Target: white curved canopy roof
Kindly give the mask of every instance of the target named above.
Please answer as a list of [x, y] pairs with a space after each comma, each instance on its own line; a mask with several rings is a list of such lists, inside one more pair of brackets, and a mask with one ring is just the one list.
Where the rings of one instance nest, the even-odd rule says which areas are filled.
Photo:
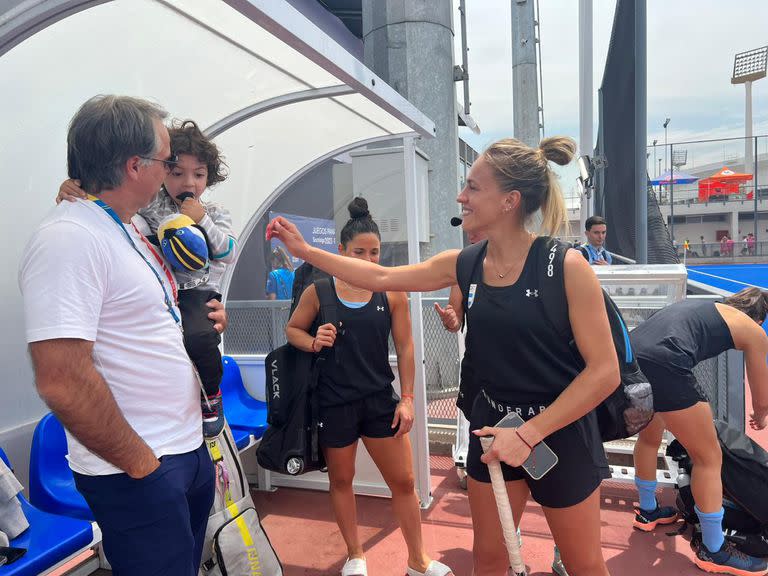
[[74, 0], [10, 0], [16, 6], [0, 15], [0, 115], [0, 174], [4, 175], [0, 229], [9, 260], [0, 291], [6, 302], [5, 325], [0, 348], [4, 402], [0, 402], [0, 430], [35, 419], [44, 411], [33, 390], [31, 371], [25, 352], [21, 299], [16, 280], [20, 254], [32, 230], [51, 207], [60, 183], [66, 176], [66, 133], [69, 120], [86, 99], [100, 93], [126, 94], [156, 100], [176, 119], [190, 118], [215, 133], [229, 165], [231, 177], [212, 193], [232, 210], [236, 230], [240, 232], [274, 190], [315, 159], [362, 141], [413, 134], [433, 136], [434, 123], [283, 0], [116, 0], [111, 2]]

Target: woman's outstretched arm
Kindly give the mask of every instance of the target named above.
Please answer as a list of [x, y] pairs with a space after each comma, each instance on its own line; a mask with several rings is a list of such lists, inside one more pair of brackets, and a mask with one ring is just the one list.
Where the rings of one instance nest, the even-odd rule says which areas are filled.
[[456, 284], [456, 263], [459, 250], [451, 250], [445, 251], [423, 262], [411, 265], [392, 267], [386, 267], [363, 260], [341, 256], [310, 246], [304, 239], [294, 224], [282, 217], [277, 217], [270, 222], [267, 228], [267, 240], [275, 237], [281, 240], [291, 254], [306, 261], [330, 274], [356, 286], [377, 292], [388, 291], [431, 291]]

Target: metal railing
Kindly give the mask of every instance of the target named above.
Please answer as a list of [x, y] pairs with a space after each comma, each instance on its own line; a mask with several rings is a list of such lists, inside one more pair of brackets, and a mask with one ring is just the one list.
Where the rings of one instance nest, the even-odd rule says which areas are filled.
[[684, 255], [692, 264], [694, 259], [713, 258], [735, 260], [747, 258], [763, 257], [768, 256], [768, 241], [755, 242], [742, 240], [729, 243], [713, 242], [708, 243], [699, 241], [689, 242], [687, 251], [684, 247], [684, 242], [678, 241], [676, 248], [679, 256], [682, 261]]

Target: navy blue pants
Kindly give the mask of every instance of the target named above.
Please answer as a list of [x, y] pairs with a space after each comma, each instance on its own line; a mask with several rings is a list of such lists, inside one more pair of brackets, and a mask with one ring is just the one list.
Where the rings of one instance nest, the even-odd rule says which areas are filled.
[[208, 517], [214, 500], [214, 470], [207, 448], [203, 445], [191, 453], [162, 456], [160, 467], [145, 478], [137, 480], [123, 473], [103, 476], [88, 476], [74, 473], [76, 486], [90, 507], [102, 531], [104, 552], [112, 567], [114, 576], [152, 576], [156, 575], [197, 576], [200, 563]]

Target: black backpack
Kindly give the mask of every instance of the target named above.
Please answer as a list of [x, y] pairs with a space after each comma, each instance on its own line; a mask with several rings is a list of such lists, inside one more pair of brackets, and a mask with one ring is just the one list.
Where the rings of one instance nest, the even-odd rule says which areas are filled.
[[301, 296], [307, 287], [312, 284], [317, 280], [323, 278], [330, 278], [330, 275], [309, 263], [304, 261], [295, 271], [291, 292], [291, 303], [289, 315], [292, 315], [299, 302]]
[[[723, 506], [724, 510], [723, 525], [724, 536], [741, 551], [752, 556], [768, 557], [768, 502], [764, 496], [768, 491], [768, 453], [743, 433], [728, 426], [724, 421], [714, 421], [722, 454], [721, 476], [723, 487]], [[685, 532], [688, 524], [696, 526], [698, 522], [689, 480], [694, 466], [684, 448], [676, 439], [667, 448], [667, 455], [677, 462], [679, 468], [676, 488], [677, 492], [676, 505], [685, 523], [675, 534]]]
[[[653, 417], [653, 403], [651, 387], [647, 379], [642, 373], [632, 351], [628, 331], [620, 311], [607, 293], [603, 291], [604, 300], [620, 368], [621, 382], [617, 389], [596, 408], [598, 424], [603, 442], [630, 437], [646, 427]], [[544, 317], [556, 332], [569, 343], [575, 358], [580, 366], [584, 364], [574, 340], [570, 324], [564, 278], [564, 261], [569, 245], [551, 237], [542, 236], [537, 238], [530, 249], [533, 262], [539, 297], [545, 312]], [[487, 240], [462, 249], [457, 261], [457, 279], [463, 295], [463, 308], [466, 315], [470, 283], [482, 282], [482, 263], [487, 247]], [[463, 406], [471, 406], [479, 390], [473, 380], [467, 382], [461, 378], [459, 398]]]
[[[257, 450], [257, 458], [259, 465], [266, 469], [284, 474], [295, 475], [326, 468], [318, 438], [319, 401], [316, 389], [321, 371], [329, 353], [330, 348], [324, 348], [317, 354], [301, 351], [288, 343], [269, 353], [265, 360], [267, 412], [268, 427], [261, 440]], [[338, 325], [335, 293], [328, 278], [314, 281], [320, 303], [319, 322]]]

